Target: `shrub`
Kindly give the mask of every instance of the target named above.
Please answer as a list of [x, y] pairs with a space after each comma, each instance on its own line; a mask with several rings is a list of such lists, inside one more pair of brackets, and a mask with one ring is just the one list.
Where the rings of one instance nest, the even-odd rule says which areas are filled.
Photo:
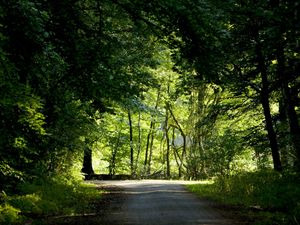
[[277, 224], [299, 224], [300, 218], [300, 178], [293, 174], [282, 174], [272, 171], [259, 171], [257, 172], [245, 172], [232, 176], [220, 177], [216, 178], [214, 183], [202, 185], [204, 184], [191, 185], [187, 187], [192, 191], [198, 193], [198, 195], [215, 199], [223, 202], [232, 204], [243, 205], [247, 208], [259, 207], [264, 214], [264, 218], [269, 218], [269, 220], [278, 221]]
[[20, 210], [17, 209], [10, 205], [6, 203], [2, 205], [0, 205], [0, 224], [7, 225], [16, 224], [21, 222], [22, 220], [22, 219], [19, 215]]
[[19, 196], [10, 201], [13, 205], [20, 208], [22, 212], [31, 212], [37, 214], [45, 214], [49, 215], [68, 214], [83, 213], [89, 209], [91, 201], [100, 197], [101, 195], [99, 191], [97, 191], [94, 185], [85, 184], [80, 181], [69, 180], [67, 181], [60, 179], [54, 179], [50, 181], [41, 180], [35, 183], [31, 184], [23, 184], [20, 188], [24, 196]]
[[101, 197], [101, 193], [91, 184], [86, 184], [81, 181], [70, 179], [68, 180], [59, 178], [48, 180], [39, 180], [33, 183], [23, 183], [18, 187], [19, 193], [18, 195], [8, 196], [4, 193], [0, 196], [0, 224], [7, 225], [18, 224], [27, 219], [34, 218], [32, 219], [42, 218], [46, 216], [59, 215], [65, 215], [82, 214], [91, 212], [92, 203], [96, 200]]

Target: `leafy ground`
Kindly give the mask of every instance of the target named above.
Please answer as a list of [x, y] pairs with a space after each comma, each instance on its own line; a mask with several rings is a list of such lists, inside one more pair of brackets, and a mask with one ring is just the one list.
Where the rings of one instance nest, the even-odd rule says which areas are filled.
[[261, 225], [300, 225], [300, 184], [299, 177], [291, 174], [281, 174], [273, 172], [265, 172], [246, 173], [242, 173], [224, 178], [218, 178], [213, 181], [197, 184], [187, 185], [188, 189], [196, 193], [200, 196], [215, 200], [223, 203], [227, 206], [223, 208], [232, 208], [234, 212], [239, 212], [240, 216], [254, 219], [254, 224]]

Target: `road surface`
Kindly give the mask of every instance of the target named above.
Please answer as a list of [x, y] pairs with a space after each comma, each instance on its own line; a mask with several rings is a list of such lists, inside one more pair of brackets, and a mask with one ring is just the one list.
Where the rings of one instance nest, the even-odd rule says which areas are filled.
[[184, 187], [185, 182], [181, 181], [169, 181], [146, 180], [142, 181], [95, 181], [96, 185], [107, 186], [116, 186], [123, 190], [121, 193], [124, 197], [122, 201], [112, 201], [110, 205], [110, 209], [106, 214], [101, 223], [101, 224], [106, 225], [114, 224], [115, 225], [228, 225], [247, 224], [247, 223], [238, 221], [235, 219], [225, 218], [213, 205], [210, 201], [200, 199], [199, 197], [187, 191]]

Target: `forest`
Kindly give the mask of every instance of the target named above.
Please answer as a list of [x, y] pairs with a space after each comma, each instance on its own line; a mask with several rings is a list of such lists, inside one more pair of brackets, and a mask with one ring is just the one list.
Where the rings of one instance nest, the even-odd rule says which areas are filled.
[[[274, 195], [286, 198], [280, 203], [289, 205], [287, 224], [300, 224], [300, 127], [299, 123], [300, 107], [300, 1], [276, 0], [163, 0], [59, 0], [0, 0], [0, 213], [0, 223], [7, 224], [20, 223], [20, 211], [43, 210], [42, 206], [36, 205], [39, 191], [34, 189], [41, 185], [68, 183], [75, 186], [82, 178], [99, 174], [130, 177], [136, 179], [184, 179], [188, 180], [217, 179], [220, 190], [228, 191], [244, 181], [237, 182], [237, 178], [277, 185]], [[25, 210], [20, 205], [25, 204]]]

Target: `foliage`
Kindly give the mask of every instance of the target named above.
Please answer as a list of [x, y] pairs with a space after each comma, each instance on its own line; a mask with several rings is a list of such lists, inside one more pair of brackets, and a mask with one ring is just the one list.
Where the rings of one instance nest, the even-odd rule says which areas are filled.
[[256, 172], [246, 173], [244, 172], [231, 176], [216, 178], [213, 183], [189, 185], [188, 189], [196, 193], [201, 197], [205, 197], [224, 202], [224, 203], [238, 205], [243, 205], [248, 210], [255, 209], [262, 213], [257, 219], [265, 222], [261, 224], [272, 224], [275, 220], [279, 224], [296, 224], [299, 219], [299, 200], [300, 202], [299, 178], [293, 174], [280, 174], [273, 171], [260, 171]]
[[[244, 171], [273, 167], [276, 171], [289, 170], [300, 171], [299, 80], [299, 3], [290, 1], [240, 0], [223, 1], [215, 0], [184, 0], [147, 1], [107, 0], [101, 1], [79, 0], [43, 1], [18, 0], [14, 1], [0, 1], [0, 188], [10, 196], [19, 191], [18, 183], [24, 188], [20, 194], [5, 202], [1, 209], [11, 214], [8, 218], [13, 219], [16, 212], [10, 205], [18, 210], [37, 213], [63, 211], [57, 203], [41, 193], [47, 192], [51, 198], [64, 198], [47, 190], [39, 191], [38, 183], [46, 177], [50, 179], [70, 174], [74, 164], [79, 172], [81, 163], [92, 162], [90, 151], [99, 156], [96, 172], [105, 173], [129, 173], [138, 177], [176, 178], [195, 179], [220, 176], [216, 185], [232, 192], [234, 184], [242, 191], [244, 186], [238, 186], [238, 180], [262, 180], [262, 174], [257, 173], [242, 175]], [[286, 176], [263, 177], [273, 185], [282, 183]], [[70, 188], [53, 182], [48, 185], [66, 192]], [[256, 189], [252, 191], [260, 196], [265, 192], [267, 197], [270, 190]], [[281, 190], [297, 195], [292, 189]], [[36, 191], [25, 191], [27, 187]], [[251, 190], [256, 186], [251, 184]]]
[[60, 178], [49, 180], [43, 180], [35, 181], [35, 183], [26, 183], [19, 185], [19, 195], [3, 195], [3, 199], [1, 201], [1, 209], [0, 224], [18, 224], [18, 223], [31, 218], [42, 218], [46, 216], [82, 214], [93, 211], [93, 207], [92, 203], [98, 200], [101, 196], [101, 191], [97, 190], [95, 186], [90, 184], [84, 184], [80, 181], [77, 181], [73, 179]]
[[29, 0], [23, 1], [1, 2], [0, 31], [1, 46], [0, 51], [1, 60], [0, 73], [1, 84], [0, 99], [0, 155], [2, 160], [0, 169], [1, 188], [11, 192], [16, 183], [67, 172], [73, 163], [83, 156], [84, 140], [89, 139], [93, 141], [99, 130], [96, 122], [100, 112], [106, 111], [113, 102], [121, 102], [128, 97], [138, 95], [139, 90], [143, 90], [154, 81], [145, 68], [154, 66], [158, 63], [152, 58], [152, 54], [155, 50], [153, 37], [146, 33], [133, 22], [129, 14], [120, 7], [108, 1], [99, 2], [85, 1], [77, 1], [72, 4], [67, 0], [58, 2], [44, 1], [39, 3]]
[[0, 207], [0, 224], [7, 224], [5, 225], [17, 224], [22, 221], [22, 220], [18, 214], [20, 211], [17, 209], [8, 204], [1, 204]]

